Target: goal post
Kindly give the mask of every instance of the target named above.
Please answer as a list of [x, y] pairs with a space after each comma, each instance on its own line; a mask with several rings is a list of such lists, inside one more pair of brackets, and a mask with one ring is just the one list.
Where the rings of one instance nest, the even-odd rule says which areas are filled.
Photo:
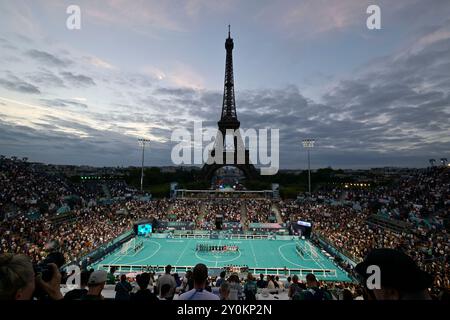
[[119, 255], [127, 255], [130, 251], [135, 249], [136, 244], [136, 240], [137, 239], [133, 238], [123, 244], [122, 247], [119, 252]]

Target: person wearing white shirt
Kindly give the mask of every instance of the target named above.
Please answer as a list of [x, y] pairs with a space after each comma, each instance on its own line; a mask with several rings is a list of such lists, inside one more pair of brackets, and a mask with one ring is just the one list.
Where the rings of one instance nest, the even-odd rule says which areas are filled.
[[158, 290], [158, 294], [160, 292], [163, 285], [168, 284], [170, 285], [170, 291], [167, 296], [170, 298], [172, 298], [175, 292], [176, 284], [175, 278], [170, 274], [172, 268], [170, 264], [165, 267], [165, 274], [159, 277], [156, 284]]
[[276, 289], [275, 288], [274, 278], [273, 277], [268, 275], [267, 277], [268, 279], [267, 289], [272, 290]]
[[198, 264], [194, 267], [193, 271], [194, 289], [193, 289], [182, 294], [178, 297], [178, 300], [220, 300], [219, 296], [205, 290], [207, 278], [208, 278], [208, 270], [205, 264]]

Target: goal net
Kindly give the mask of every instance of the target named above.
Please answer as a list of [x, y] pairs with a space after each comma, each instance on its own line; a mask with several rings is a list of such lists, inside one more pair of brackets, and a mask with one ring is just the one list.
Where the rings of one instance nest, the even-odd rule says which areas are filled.
[[121, 250], [119, 251], [119, 255], [126, 255], [130, 253], [132, 251], [134, 251], [136, 244], [136, 239], [134, 238], [130, 239], [130, 240], [123, 244]]
[[317, 251], [316, 247], [315, 247], [308, 242], [306, 244], [307, 250], [310, 256], [314, 259], [319, 259], [320, 257], [319, 253]]

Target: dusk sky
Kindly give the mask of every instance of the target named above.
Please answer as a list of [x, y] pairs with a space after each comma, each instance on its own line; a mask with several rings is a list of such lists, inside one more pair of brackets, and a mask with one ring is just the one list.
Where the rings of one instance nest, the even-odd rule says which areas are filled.
[[[306, 154], [301, 143], [302, 138], [316, 138], [316, 147], [311, 151], [312, 167], [359, 168], [390, 166], [425, 167], [430, 158], [450, 157], [450, 0], [341, 0], [296, 0], [276, 1], [254, 0], [188, 0], [184, 1], [122, 0], [59, 1], [55, 0], [0, 0], [0, 155], [26, 157], [33, 161], [58, 164], [85, 164], [99, 166], [117, 166], [140, 165], [140, 151], [137, 139], [143, 137], [151, 140], [146, 157], [146, 165], [171, 165], [171, 131], [177, 128], [193, 129], [193, 120], [204, 120], [204, 126], [216, 127], [221, 112], [225, 63], [224, 43], [229, 23], [234, 41], [234, 68], [237, 114], [243, 128], [275, 128], [280, 130], [280, 168], [306, 168]], [[368, 30], [366, 9], [371, 3], [381, 7], [381, 30]], [[66, 8], [73, 3], [81, 8], [81, 30], [68, 30]]]

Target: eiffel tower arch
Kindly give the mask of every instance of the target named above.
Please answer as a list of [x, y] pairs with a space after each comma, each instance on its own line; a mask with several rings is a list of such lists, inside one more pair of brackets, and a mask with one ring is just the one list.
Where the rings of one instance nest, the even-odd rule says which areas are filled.
[[[210, 181], [217, 170], [226, 166], [233, 166], [241, 170], [247, 179], [254, 179], [258, 174], [254, 166], [250, 161], [249, 152], [245, 147], [239, 130], [240, 126], [240, 122], [237, 117], [236, 108], [234, 86], [233, 61], [232, 51], [234, 47], [234, 43], [230, 33], [230, 27], [229, 25], [228, 36], [225, 42], [226, 56], [224, 87], [223, 99], [221, 117], [218, 123], [218, 133], [221, 132], [221, 140], [223, 148], [217, 145], [218, 138], [216, 144], [210, 154], [210, 158], [206, 164], [202, 167], [203, 176]], [[226, 144], [226, 136], [227, 130], [233, 130], [234, 134], [231, 151]], [[221, 152], [222, 154], [223, 163], [217, 163], [211, 159]], [[242, 159], [238, 161], [240, 152]], [[231, 163], [226, 159], [233, 159]]]

